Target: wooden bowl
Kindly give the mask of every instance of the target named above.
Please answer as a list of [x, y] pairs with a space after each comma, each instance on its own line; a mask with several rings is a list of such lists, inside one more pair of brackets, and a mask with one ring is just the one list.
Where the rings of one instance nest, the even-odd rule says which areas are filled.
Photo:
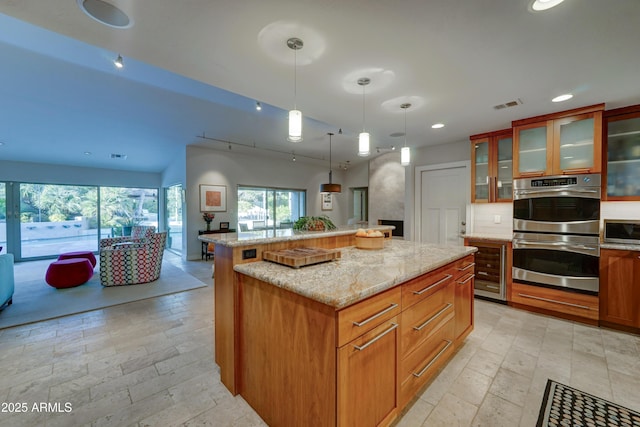
[[371, 249], [375, 250], [384, 248], [384, 236], [376, 237], [360, 237], [356, 236], [355, 239], [356, 243], [356, 247], [360, 249]]

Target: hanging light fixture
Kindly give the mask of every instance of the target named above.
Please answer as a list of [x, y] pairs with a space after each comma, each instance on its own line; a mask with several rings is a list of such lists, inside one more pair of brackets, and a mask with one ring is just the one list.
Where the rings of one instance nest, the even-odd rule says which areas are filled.
[[329, 154], [329, 168], [330, 166], [329, 175], [329, 183], [321, 184], [320, 187], [320, 193], [341, 193], [341, 185], [332, 183], [331, 155], [331, 139], [334, 134], [329, 131], [329, 143], [330, 147]]
[[406, 117], [407, 109], [412, 105], [409, 103], [404, 103], [400, 106], [404, 111], [404, 145], [401, 150], [401, 166], [408, 166], [410, 163], [410, 158], [411, 156], [410, 149], [407, 145], [407, 124]]
[[300, 142], [303, 140], [302, 135], [302, 114], [300, 110], [298, 110], [296, 105], [297, 99], [297, 51], [303, 47], [303, 40], [294, 37], [287, 40], [287, 46], [294, 51], [294, 109], [289, 112], [289, 128], [288, 141], [293, 142]]
[[358, 79], [357, 83], [362, 86], [363, 90], [363, 131], [359, 134], [358, 155], [364, 157], [370, 155], [370, 136], [368, 132], [365, 132], [365, 86], [370, 83], [370, 79], [365, 77]]

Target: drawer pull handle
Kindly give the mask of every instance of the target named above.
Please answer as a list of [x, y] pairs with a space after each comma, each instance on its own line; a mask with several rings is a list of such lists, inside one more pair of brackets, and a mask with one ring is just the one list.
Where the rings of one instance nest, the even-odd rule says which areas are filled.
[[499, 289], [499, 287], [494, 285], [485, 285], [486, 288], [497, 290]]
[[469, 264], [466, 266], [461, 268], [457, 268], [458, 271], [465, 271], [470, 268], [474, 266], [475, 266], [475, 262], [470, 264]]
[[354, 345], [354, 349], [361, 351], [365, 349], [369, 346], [377, 341], [398, 327], [398, 324], [394, 323], [392, 323], [390, 328], [386, 330], [374, 338], [364, 344], [360, 346]]
[[471, 274], [471, 275], [467, 277], [467, 279], [461, 282], [456, 282], [460, 285], [463, 285], [470, 281], [471, 280], [475, 277], [475, 274]]
[[444, 307], [434, 315], [419, 326], [414, 326], [413, 329], [417, 331], [421, 330], [438, 317], [443, 313], [449, 309], [452, 305], [451, 303], [446, 303], [448, 304]]
[[398, 305], [397, 303], [393, 303], [387, 308], [362, 321], [358, 322], [354, 321], [353, 325], [360, 327], [379, 317], [392, 310], [399, 306]]
[[478, 274], [476, 275], [489, 276], [489, 273], [488, 272], [480, 271], [476, 273]]
[[426, 292], [444, 282], [448, 280], [453, 277], [451, 274], [447, 274], [444, 278], [429, 286], [419, 291], [413, 291], [413, 294], [418, 295], [420, 295]]
[[587, 310], [591, 310], [591, 308], [587, 306], [576, 304], [560, 301], [530, 295], [519, 293], [518, 295], [524, 298], [528, 298], [541, 301], [554, 303], [573, 307]]
[[450, 346], [453, 342], [449, 340], [445, 340], [447, 343], [445, 347], [441, 349], [435, 357], [418, 373], [412, 373], [413, 375], [414, 376], [418, 378], [422, 376], [438, 359]]

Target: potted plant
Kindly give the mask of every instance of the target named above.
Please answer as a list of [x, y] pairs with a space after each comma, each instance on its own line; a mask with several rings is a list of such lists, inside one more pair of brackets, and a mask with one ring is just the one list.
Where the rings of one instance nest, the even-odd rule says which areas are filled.
[[307, 217], [301, 217], [294, 223], [293, 228], [294, 230], [315, 231], [323, 231], [332, 230], [337, 228], [331, 220], [326, 216], [309, 216]]
[[130, 236], [132, 231], [132, 227], [141, 224], [141, 219], [131, 215], [127, 215], [118, 220], [118, 221], [122, 227], [122, 236]]
[[210, 231], [210, 225], [212, 221], [215, 217], [215, 214], [213, 213], [207, 212], [203, 212], [203, 218], [206, 223], [206, 231]]

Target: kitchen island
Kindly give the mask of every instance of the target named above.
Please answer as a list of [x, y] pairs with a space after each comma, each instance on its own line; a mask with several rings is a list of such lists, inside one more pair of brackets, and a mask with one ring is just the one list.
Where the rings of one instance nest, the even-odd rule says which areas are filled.
[[[221, 280], [218, 269], [219, 249], [247, 250], [245, 246], [227, 246], [216, 241], [216, 292], [233, 282], [233, 376], [234, 394], [239, 393], [270, 426], [309, 425], [387, 425], [393, 422], [414, 397], [453, 354], [473, 327], [473, 247], [444, 247], [387, 239], [382, 250], [364, 250], [353, 248], [354, 229], [349, 235], [317, 237], [298, 241], [297, 245], [340, 249], [340, 260], [295, 269], [261, 260], [234, 263], [232, 281]], [[266, 246], [292, 244], [292, 242], [263, 242]], [[330, 240], [336, 237], [345, 245], [332, 245]], [[218, 331], [218, 301], [216, 301], [216, 335]], [[216, 361], [220, 350], [216, 336]]]

